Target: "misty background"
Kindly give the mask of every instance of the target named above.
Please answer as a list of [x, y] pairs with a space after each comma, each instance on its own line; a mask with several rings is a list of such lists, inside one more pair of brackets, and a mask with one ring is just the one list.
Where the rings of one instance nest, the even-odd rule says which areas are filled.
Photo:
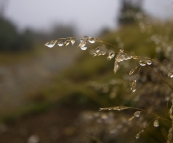
[[[117, 20], [121, 5], [121, 0], [108, 0], [110, 1], [98, 0], [90, 1], [86, 0], [82, 1], [78, 0], [73, 0], [72, 2], [68, 0], [62, 0], [64, 1], [56, 0], [58, 1], [52, 0], [47, 1], [45, 0], [28, 1], [14, 0], [7, 0], [5, 1], [1, 0], [1, 8], [3, 12], [4, 17], [10, 20], [16, 25], [19, 30], [22, 30], [26, 28], [30, 28], [36, 31], [50, 31], [52, 26], [59, 25], [72, 26], [76, 31], [76, 35], [81, 36], [86, 35], [93, 36], [99, 33], [103, 28], [112, 29], [116, 29], [118, 26]], [[172, 18], [173, 13], [172, 6], [172, 0], [143, 0], [143, 4], [142, 7], [146, 13], [147, 13], [158, 18]]]

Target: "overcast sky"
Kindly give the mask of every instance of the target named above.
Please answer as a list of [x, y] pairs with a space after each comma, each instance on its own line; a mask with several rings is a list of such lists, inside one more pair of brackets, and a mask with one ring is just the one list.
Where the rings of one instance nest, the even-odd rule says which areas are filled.
[[[48, 29], [54, 24], [74, 25], [77, 30], [79, 35], [89, 35], [91, 36], [98, 32], [105, 27], [111, 28], [112, 29], [116, 27], [116, 19], [118, 15], [120, 8], [120, 0], [10, 0], [5, 10], [5, 16], [10, 19], [21, 29], [28, 27], [32, 27], [36, 30], [43, 30]], [[173, 8], [172, 6], [173, 0], [144, 0], [144, 10], [153, 15], [157, 17], [173, 17]], [[1, 4], [3, 0], [0, 0]]]

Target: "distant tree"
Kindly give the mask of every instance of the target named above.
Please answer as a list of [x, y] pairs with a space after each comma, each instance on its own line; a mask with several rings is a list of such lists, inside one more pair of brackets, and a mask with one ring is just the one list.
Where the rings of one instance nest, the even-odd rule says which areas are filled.
[[1, 26], [0, 31], [0, 50], [7, 51], [8, 51], [15, 47], [16, 46], [17, 36], [18, 38], [17, 33], [15, 26], [10, 22], [6, 20], [2, 17], [0, 17], [0, 28]]
[[135, 16], [135, 14], [141, 12], [139, 13], [143, 13], [142, 7], [143, 1], [144, 0], [121, 0], [121, 6], [120, 15], [119, 13], [118, 21], [119, 25], [125, 25], [133, 23], [136, 21]]
[[18, 40], [15, 42], [17, 42], [17, 46], [15, 50], [21, 50], [19, 51], [23, 50], [27, 50], [32, 49], [33, 45], [34, 45], [35, 33], [30, 29], [25, 29], [23, 32], [18, 35]]
[[0, 0], [0, 17], [3, 17], [8, 4], [9, 4], [9, 0]]
[[11, 22], [3, 17], [0, 17], [0, 51], [18, 51], [22, 50], [31, 49], [34, 41], [33, 32], [32, 34], [31, 30], [26, 30], [20, 34], [17, 30], [16, 26]]

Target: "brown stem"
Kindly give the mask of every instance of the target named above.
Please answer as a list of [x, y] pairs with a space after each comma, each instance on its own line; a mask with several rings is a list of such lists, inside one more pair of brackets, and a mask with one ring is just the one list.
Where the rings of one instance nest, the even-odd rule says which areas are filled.
[[147, 67], [153, 71], [160, 79], [162, 79], [163, 82], [172, 89], [173, 92], [173, 88], [161, 75], [157, 73], [154, 69], [147, 65]]

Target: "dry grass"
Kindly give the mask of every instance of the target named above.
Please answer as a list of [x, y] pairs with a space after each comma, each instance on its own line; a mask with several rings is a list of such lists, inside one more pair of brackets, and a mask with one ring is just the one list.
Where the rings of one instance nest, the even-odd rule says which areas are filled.
[[[129, 118], [128, 122], [133, 120], [134, 118], [138, 118], [143, 114], [146, 119], [148, 123], [144, 122], [144, 118], [138, 121], [141, 123], [140, 130], [136, 135], [136, 139], [139, 139], [141, 135], [152, 124], [155, 128], [159, 128], [160, 122], [168, 122], [169, 126], [167, 133], [167, 138], [165, 134], [163, 135], [164, 139], [168, 143], [172, 142], [173, 128], [173, 86], [170, 84], [173, 77], [172, 66], [173, 68], [173, 60], [172, 56], [173, 52], [172, 43], [170, 37], [172, 34], [172, 29], [168, 26], [163, 30], [158, 29], [165, 26], [167, 24], [163, 23], [159, 25], [148, 19], [140, 20], [139, 24], [139, 28], [143, 34], [147, 35], [146, 44], [151, 43], [150, 47], [153, 45], [152, 54], [154, 50], [156, 52], [150, 56], [155, 57], [159, 59], [157, 60], [149, 57], [141, 56], [137, 56], [134, 52], [130, 53], [123, 48], [125, 44], [122, 42], [121, 38], [118, 37], [114, 39], [115, 43], [113, 44], [100, 40], [101, 39], [86, 36], [82, 37], [72, 37], [62, 38], [48, 42], [44, 45], [50, 48], [54, 47], [57, 43], [58, 46], [67, 46], [71, 44], [72, 46], [78, 42], [78, 49], [85, 50], [89, 49], [90, 45], [93, 44], [95, 48], [90, 50], [90, 53], [94, 56], [92, 57], [107, 56], [108, 61], [114, 59], [114, 65], [113, 72], [116, 73], [124, 67], [130, 71], [124, 76], [124, 81], [126, 85], [130, 85], [126, 82], [128, 81], [132, 82], [129, 87], [131, 91], [132, 96], [137, 103], [136, 106], [138, 107], [120, 106], [108, 107], [104, 108], [100, 108], [100, 111], [106, 110], [110, 111], [111, 110], [115, 111], [116, 110], [121, 111], [126, 109], [131, 109], [135, 110], [133, 115]], [[116, 88], [112, 88], [112, 84], [108, 83], [101, 84], [92, 82], [91, 86], [100, 91], [107, 94], [112, 94], [111, 98], [116, 98]], [[143, 56], [143, 51], [139, 50], [140, 47], [138, 47], [137, 53], [142, 52]], [[131, 34], [128, 39], [126, 42], [128, 43], [131, 38]], [[137, 92], [138, 95], [132, 95]], [[130, 47], [127, 49], [131, 50], [132, 48]], [[135, 47], [139, 46], [137, 43]], [[163, 110], [163, 103], [165, 108]], [[101, 142], [99, 140], [95, 142]]]

